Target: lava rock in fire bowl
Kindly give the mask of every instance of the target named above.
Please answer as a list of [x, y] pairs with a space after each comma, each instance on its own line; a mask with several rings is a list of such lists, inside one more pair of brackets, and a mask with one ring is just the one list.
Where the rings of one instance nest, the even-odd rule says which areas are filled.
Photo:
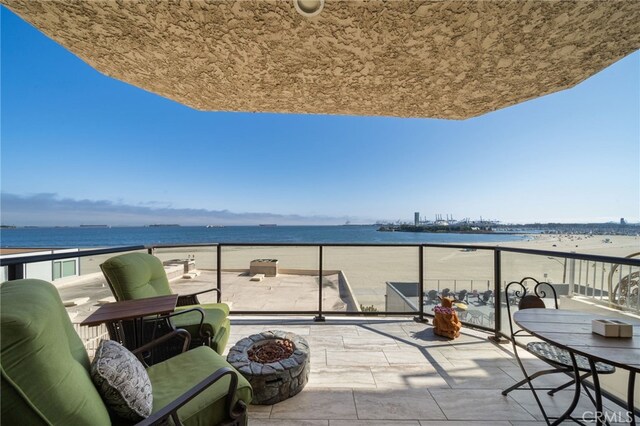
[[291, 397], [300, 392], [307, 383], [310, 367], [309, 359], [310, 355], [309, 345], [305, 339], [293, 333], [277, 330], [252, 335], [242, 339], [231, 348], [226, 360], [243, 375], [252, 385], [254, 393], [252, 404], [265, 405], [271, 405]]

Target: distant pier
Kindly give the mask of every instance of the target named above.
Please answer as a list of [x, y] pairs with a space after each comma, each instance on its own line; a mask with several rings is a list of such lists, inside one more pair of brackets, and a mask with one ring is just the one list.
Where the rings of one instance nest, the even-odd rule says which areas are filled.
[[433, 233], [457, 233], [480, 234], [489, 234], [494, 233], [493, 229], [489, 227], [485, 228], [482, 228], [464, 225], [459, 226], [435, 225], [411, 225], [407, 224], [405, 225], [384, 225], [378, 228], [378, 231], [385, 232], [410, 232]]

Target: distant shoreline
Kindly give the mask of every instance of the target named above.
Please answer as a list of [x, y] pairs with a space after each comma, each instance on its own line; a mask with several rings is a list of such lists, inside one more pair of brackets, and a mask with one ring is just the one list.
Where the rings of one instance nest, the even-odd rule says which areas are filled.
[[443, 234], [449, 233], [454, 234], [473, 234], [496, 235], [543, 234], [550, 234], [554, 235], [561, 234], [586, 235], [620, 235], [635, 236], [640, 235], [640, 224], [617, 224], [613, 223], [595, 224], [570, 224], [549, 223], [545, 224], [504, 225], [496, 224], [490, 226], [456, 225], [440, 225], [436, 224], [416, 225], [405, 224], [395, 225], [383, 225], [378, 227], [377, 231], [382, 232], [397, 232], [420, 233]]
[[521, 234], [524, 232], [496, 232], [490, 228], [479, 228], [468, 226], [446, 226], [412, 225], [386, 225], [378, 228], [377, 231], [384, 232], [405, 232], [428, 233], [445, 233], [468, 234]]
[[20, 228], [1, 231], [1, 247], [105, 247], [168, 244], [218, 244], [251, 243], [264, 244], [268, 243], [333, 244], [355, 243], [378, 244], [453, 243], [495, 243], [523, 239], [521, 235], [493, 233], [489, 234], [418, 233], [389, 233], [377, 232], [377, 226], [277, 226], [273, 227], [249, 226], [230, 226], [210, 228], [204, 226], [182, 227], [129, 227], [87, 228]]
[[[469, 224], [441, 225], [425, 224], [416, 226], [419, 228], [433, 228], [433, 227], [454, 229], [456, 228], [471, 227], [490, 228], [492, 232], [501, 233], [587, 233], [591, 231], [624, 231], [636, 233], [640, 233], [640, 223], [631, 223], [621, 224], [610, 222], [608, 223], [542, 223], [520, 224], [493, 224], [489, 226], [480, 226]], [[183, 224], [175, 223], [133, 224], [129, 225], [123, 224], [94, 224], [60, 225], [47, 224], [39, 225], [26, 225], [4, 224], [0, 225], [0, 229], [6, 230], [11, 229], [41, 229], [80, 228], [156, 228], [169, 227], [202, 228], [234, 227], [239, 228], [264, 227], [301, 227], [334, 228], [390, 227], [396, 229], [401, 227], [412, 228], [417, 227], [412, 224], [379, 223], [353, 224], [323, 224], [319, 225], [307, 224]], [[454, 232], [462, 232], [458, 230]]]

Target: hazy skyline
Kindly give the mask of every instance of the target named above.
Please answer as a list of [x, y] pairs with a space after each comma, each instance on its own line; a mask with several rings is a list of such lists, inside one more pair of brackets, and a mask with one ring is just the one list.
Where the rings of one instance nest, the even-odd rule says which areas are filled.
[[404, 220], [412, 221], [414, 210], [431, 219], [436, 214], [452, 214], [456, 219], [484, 217], [509, 222], [573, 222], [640, 221], [640, 52], [636, 52], [576, 87], [465, 121], [256, 113], [200, 112], [102, 75], [1, 6], [2, 64], [1, 157], [2, 223], [16, 225], [94, 223], [127, 224], [191, 221], [183, 224], [250, 224], [273, 222], [284, 224], [330, 224]]
[[[3, 192], [0, 198], [3, 208], [3, 225], [34, 226], [74, 226], [85, 225], [140, 226], [155, 224], [208, 225], [267, 224], [292, 225], [307, 225], [311, 224], [324, 225], [343, 224], [356, 218], [346, 216], [342, 217], [283, 215], [264, 212], [237, 213], [224, 210], [192, 209], [188, 208], [173, 208], [152, 203], [148, 205], [128, 205], [105, 200], [83, 200], [63, 199], [54, 194], [39, 194], [23, 196]], [[43, 218], [42, 211], [53, 217], [52, 221], [48, 222]]]

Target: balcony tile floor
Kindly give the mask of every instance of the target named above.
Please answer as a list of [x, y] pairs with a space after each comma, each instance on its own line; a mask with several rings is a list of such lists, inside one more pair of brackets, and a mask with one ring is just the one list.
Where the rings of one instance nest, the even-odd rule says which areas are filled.
[[[532, 426], [545, 423], [530, 391], [515, 391], [504, 397], [500, 392], [522, 377], [510, 345], [497, 345], [487, 339], [487, 333], [464, 328], [460, 338], [452, 341], [434, 335], [431, 325], [396, 319], [327, 319], [327, 323], [315, 323], [308, 319], [296, 319], [234, 317], [228, 349], [240, 338], [266, 330], [280, 329], [297, 333], [307, 338], [311, 348], [311, 370], [309, 382], [303, 391], [295, 397], [271, 406], [250, 405], [250, 425], [255, 426], [277, 425], [282, 426], [378, 426], [389, 425], [434, 426], [442, 425], [503, 426]], [[552, 397], [539, 393], [550, 415], [558, 414], [569, 405], [573, 394], [570, 389]], [[537, 379], [544, 386], [560, 385], [566, 381], [566, 376], [551, 375]], [[526, 367], [547, 368], [545, 364], [531, 356], [525, 356]], [[573, 414], [594, 410], [584, 397]], [[606, 400], [607, 409], [621, 410]]]

